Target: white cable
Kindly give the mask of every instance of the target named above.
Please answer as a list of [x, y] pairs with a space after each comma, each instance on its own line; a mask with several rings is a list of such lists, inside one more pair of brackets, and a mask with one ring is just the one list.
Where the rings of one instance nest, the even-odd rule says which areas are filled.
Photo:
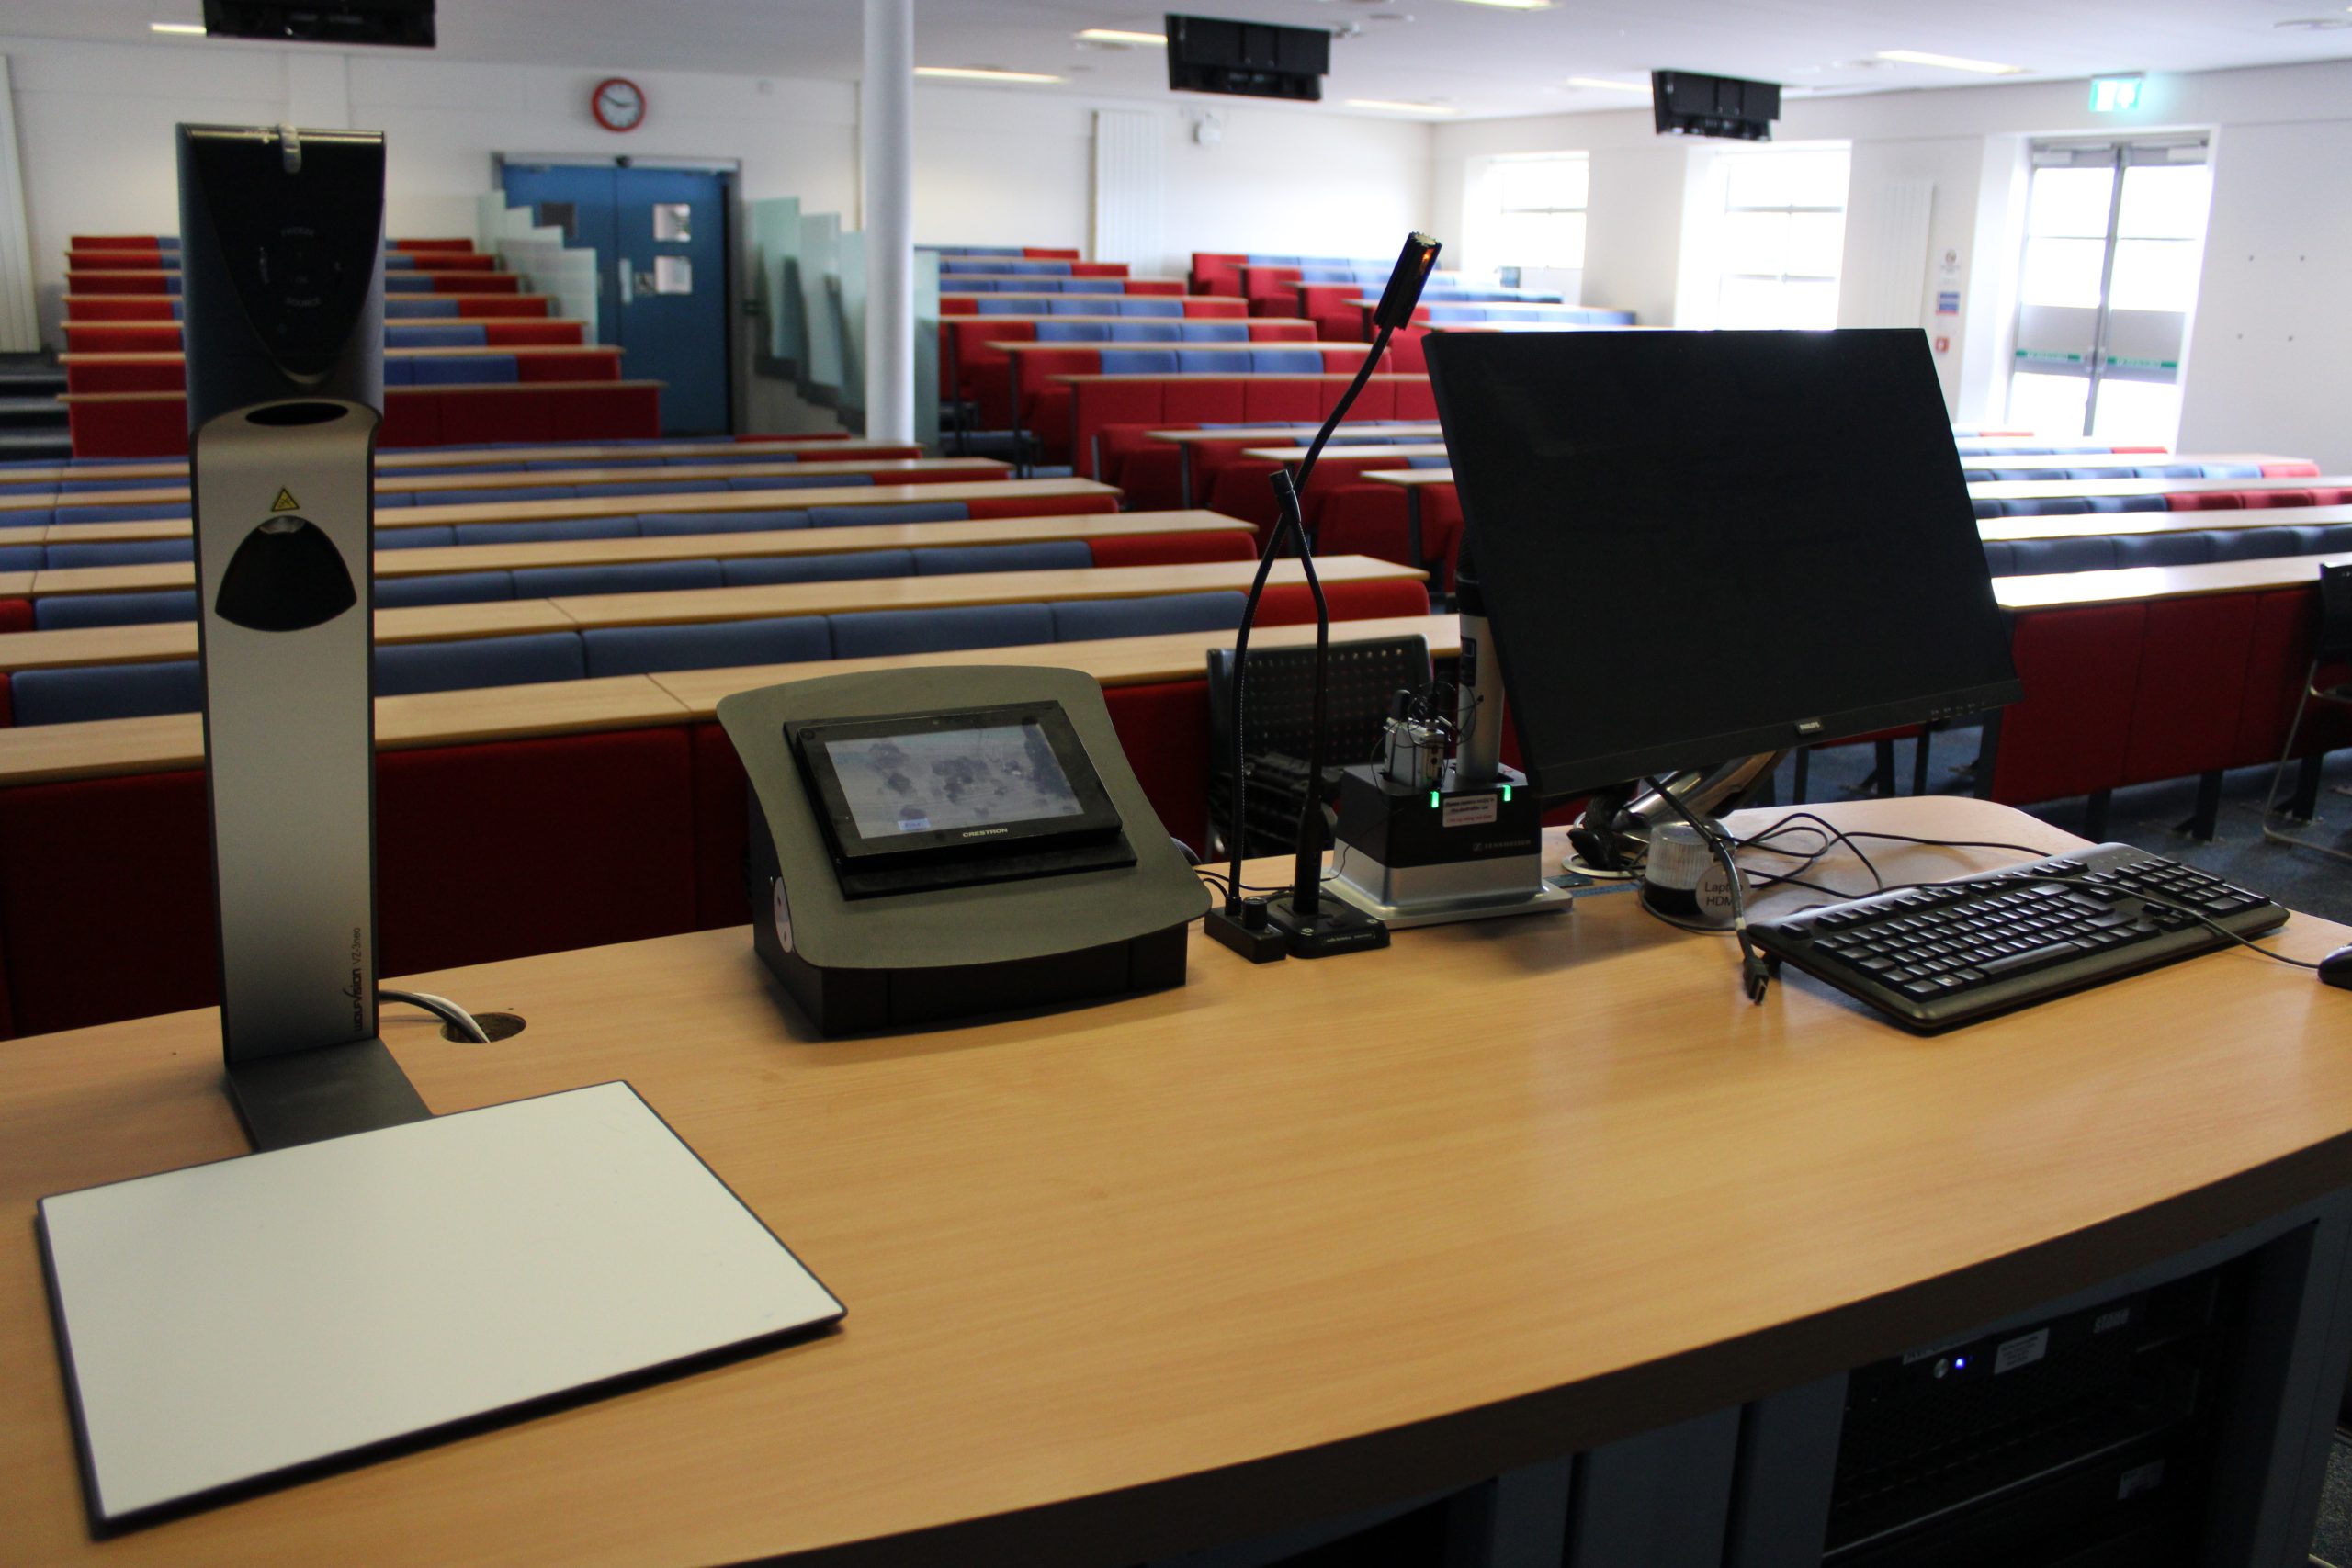
[[468, 1010], [448, 998], [429, 993], [403, 991], [379, 987], [379, 1002], [389, 1001], [414, 1006], [435, 1015], [468, 1037], [472, 1043], [486, 1044], [492, 1043], [486, 1032]]

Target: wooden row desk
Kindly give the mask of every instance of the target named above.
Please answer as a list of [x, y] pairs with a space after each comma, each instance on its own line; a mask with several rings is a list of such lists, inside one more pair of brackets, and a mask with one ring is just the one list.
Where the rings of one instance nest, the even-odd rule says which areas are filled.
[[[553, 462], [585, 465], [627, 459], [683, 458], [716, 461], [761, 454], [805, 454], [831, 460], [923, 456], [922, 444], [834, 436], [777, 437], [749, 438], [731, 442], [583, 442], [523, 446], [428, 447], [379, 450], [374, 460], [379, 477], [389, 470], [433, 469], [473, 464]], [[186, 478], [189, 468], [185, 457], [0, 468], [0, 484], [28, 484], [62, 481]]]
[[[2025, 525], [2037, 531], [2029, 533], [1984, 532], [1984, 538], [1998, 538], [2149, 532], [2163, 528], [2209, 528], [2278, 525], [2290, 521], [2326, 523], [2343, 521], [2335, 506], [2304, 508], [2230, 508], [2165, 513], [2124, 513], [1980, 519], [1980, 525]], [[2352, 476], [2248, 479], [2117, 479], [2025, 481], [1973, 481], [1967, 488], [1973, 499], [2052, 499], [2320, 488], [2352, 485]], [[1374, 469], [1357, 476], [1363, 481], [1400, 489], [1407, 498], [1408, 547], [1420, 558], [1422, 493], [1430, 488], [1455, 484], [1451, 468]], [[1395, 449], [1400, 456], [1443, 456], [1442, 446], [1431, 452], [1401, 446]], [[1248, 456], [1295, 461], [1276, 457], [1291, 448], [1258, 448]]]
[[[440, 744], [665, 722], [657, 712], [609, 705], [614, 682], [595, 680], [379, 698], [379, 742], [388, 746]], [[201, 756], [198, 717], [189, 715], [0, 729], [0, 785], [184, 767]], [[2320, 565], [2352, 558], [2341, 554], [1994, 579], [1996, 600], [2005, 610], [2030, 610], [2300, 587], [2314, 581]], [[1198, 671], [1205, 649], [1230, 645], [1230, 633], [1209, 633], [1117, 639], [1098, 644], [964, 650], [871, 661], [876, 668], [915, 662], [1072, 662], [1112, 683], [1138, 683]], [[574, 629], [580, 623], [533, 607], [534, 624], [506, 628], [482, 614], [516, 608], [506, 604], [379, 612], [379, 637], [385, 637], [386, 617], [417, 617], [390, 623], [394, 637], [450, 637], [517, 630]], [[692, 699], [683, 716], [707, 716], [719, 694], [815, 672], [808, 665], [632, 676]], [[1450, 616], [1345, 623], [1347, 637], [1422, 634], [1438, 659], [1456, 651], [1457, 620]], [[193, 627], [182, 626], [177, 643], [156, 637], [170, 627], [92, 628], [111, 634], [137, 634], [138, 644], [98, 643], [97, 650], [154, 659], [191, 657]], [[22, 657], [28, 639], [90, 636], [76, 632], [0, 636], [0, 660]], [[1295, 637], [1301, 627], [1269, 627], [1253, 634], [1253, 643]], [[822, 667], [826, 672], [863, 668], [858, 661], [834, 660]], [[954, 582], [954, 578], [884, 580], [907, 584]], [[51, 665], [102, 661], [78, 657], [40, 660]], [[1035, 578], [1067, 574], [993, 574]], [[1097, 569], [1148, 572], [1170, 569]]]
[[[1091, 480], [995, 479], [987, 480], [816, 487], [781, 491], [739, 491], [655, 495], [606, 495], [521, 502], [479, 502], [390, 508], [378, 512], [373, 522], [379, 533], [412, 527], [492, 523], [554, 521], [654, 513], [723, 513], [978, 501], [991, 503], [1116, 499], [1118, 490]], [[51, 543], [187, 537], [188, 520], [169, 518], [113, 523], [52, 524], [40, 530], [42, 541]]]
[[[1188, 680], [1202, 675], [1209, 651], [1232, 646], [1231, 632], [1215, 631], [919, 653], [876, 658], [678, 671], [378, 697], [377, 748], [392, 750], [687, 723], [712, 718], [718, 700], [733, 693], [820, 673], [977, 664], [1037, 664], [1082, 670], [1108, 687]], [[187, 713], [52, 726], [0, 728], [0, 787], [164, 771], [198, 765], [204, 757], [200, 716]], [[1422, 636], [1437, 659], [1459, 653], [1457, 616], [1374, 618], [1343, 623], [1347, 639]], [[1260, 627], [1252, 633], [1253, 647], [1295, 647], [1312, 643], [1316, 629], [1305, 624]]]
[[[1011, 571], [598, 594], [383, 609], [375, 613], [375, 641], [386, 645], [628, 626], [650, 626], [764, 618], [1248, 591], [1257, 569], [1254, 561], [1222, 561], [1168, 565]], [[0, 673], [194, 659], [198, 653], [198, 625], [187, 621], [0, 634]], [[1360, 556], [1318, 557], [1317, 574], [1325, 584], [1426, 580], [1420, 570]], [[1270, 584], [1302, 583], [1302, 564], [1294, 559], [1276, 562]]]
[[[1188, 510], [1114, 513], [1057, 513], [1045, 516], [581, 540], [553, 540], [376, 551], [372, 569], [379, 579], [554, 567], [628, 565], [673, 560], [729, 560], [1076, 540], [1256, 532], [1256, 525], [1211, 512]], [[0, 574], [0, 598], [183, 590], [194, 586], [193, 563], [173, 562], [115, 567], [70, 568]]]
[[[755, 459], [646, 467], [594, 467], [481, 473], [402, 473], [377, 479], [377, 494], [409, 494], [426, 500], [438, 491], [513, 490], [539, 486], [644, 485], [718, 480], [875, 476], [879, 482], [909, 482], [911, 476], [950, 475], [973, 480], [1009, 477], [1012, 465], [987, 457], [859, 457], [852, 455], [837, 459], [828, 454], [787, 464]], [[67, 506], [156, 505], [189, 502], [190, 489], [181, 485], [103, 491], [64, 491], [28, 494], [0, 494], [0, 525], [5, 525], [9, 513]]]
[[[1846, 1369], [2233, 1257], [2256, 1274], [2261, 1329], [2222, 1413], [2227, 1439], [2201, 1562], [2266, 1568], [2302, 1562], [2352, 1328], [2344, 1289], [2352, 1212], [2352, 996], [2242, 952], [2201, 958], [1926, 1042], [1903, 1035], [1793, 973], [1751, 1008], [1724, 938], [1677, 931], [1613, 896], [1558, 915], [1401, 931], [1385, 952], [1253, 967], [1195, 933], [1183, 987], [1094, 1006], [866, 1039], [819, 1041], [763, 976], [741, 927], [401, 979], [528, 1022], [491, 1047], [447, 1043], [425, 1017], [386, 1014], [385, 1042], [436, 1114], [623, 1078], [847, 1304], [839, 1333], [442, 1442], [99, 1542], [89, 1539], [31, 1221], [38, 1197], [243, 1153], [220, 1080], [218, 1017], [209, 1010], [12, 1042], [0, 1057], [0, 1199], [15, 1221], [0, 1257], [0, 1472], [9, 1478], [8, 1557], [22, 1563], [795, 1562], [909, 1567], [1135, 1563], [1433, 1495], [1493, 1561], [1582, 1567], [1818, 1562]], [[1932, 798], [1817, 807], [1841, 827], [2062, 851], [2079, 841], [2013, 810]], [[2020, 858], [2015, 852], [1888, 847], [1890, 879], [1949, 876]], [[2300, 915], [2275, 940], [2284, 953], [2315, 959], [2352, 933]]]
[[[1180, 496], [1182, 505], [1193, 504], [1193, 450], [1205, 444], [1262, 440], [1285, 443], [1295, 441], [1298, 432], [1295, 424], [1156, 431], [1148, 433], [1149, 439], [1175, 446], [1180, 455]], [[1440, 441], [1443, 430], [1434, 422], [1390, 423], [1377, 427], [1351, 427], [1344, 423], [1335, 430], [1327, 450], [1332, 446], [1397, 444], [1406, 437]]]

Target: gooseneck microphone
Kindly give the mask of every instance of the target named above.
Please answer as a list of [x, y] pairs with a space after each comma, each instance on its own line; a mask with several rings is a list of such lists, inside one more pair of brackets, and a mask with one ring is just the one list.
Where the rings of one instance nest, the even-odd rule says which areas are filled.
[[[1300, 502], [1320, 454], [1377, 367], [1395, 330], [1408, 324], [1442, 245], [1426, 233], [1408, 234], [1372, 318], [1376, 335], [1358, 371], [1313, 439], [1296, 472], [1280, 468], [1270, 478], [1277, 499], [1278, 517], [1264, 541], [1236, 640], [1233, 668], [1233, 737], [1227, 883], [1222, 907], [1212, 910], [1204, 924], [1213, 936], [1257, 963], [1291, 954], [1306, 957], [1386, 944], [1386, 928], [1379, 921], [1338, 902], [1327, 906], [1320, 897], [1325, 806], [1322, 798], [1323, 734], [1326, 726], [1329, 617]], [[1293, 881], [1287, 904], [1250, 908], [1244, 898], [1240, 874], [1246, 828], [1246, 677], [1250, 635], [1270, 574], [1286, 536], [1295, 540], [1317, 617], [1306, 794], [1297, 828]]]

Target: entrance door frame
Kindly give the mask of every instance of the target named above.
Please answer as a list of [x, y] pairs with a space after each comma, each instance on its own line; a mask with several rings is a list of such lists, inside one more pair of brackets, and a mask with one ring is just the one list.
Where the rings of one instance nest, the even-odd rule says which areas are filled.
[[[505, 169], [510, 165], [663, 170], [717, 174], [722, 180], [720, 250], [724, 264], [722, 285], [726, 292], [725, 378], [728, 396], [727, 429], [735, 430], [741, 412], [749, 406], [746, 361], [741, 344], [748, 325], [739, 283], [740, 262], [736, 237], [745, 231], [741, 158], [734, 157], [495, 152], [492, 153], [491, 188], [503, 197]], [[599, 268], [601, 300], [603, 270]]]

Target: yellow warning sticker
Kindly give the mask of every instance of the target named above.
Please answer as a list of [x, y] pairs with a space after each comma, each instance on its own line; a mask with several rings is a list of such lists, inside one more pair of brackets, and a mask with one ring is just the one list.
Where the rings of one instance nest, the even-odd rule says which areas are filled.
[[299, 503], [288, 489], [281, 488], [272, 504], [271, 510], [274, 513], [299, 510]]

